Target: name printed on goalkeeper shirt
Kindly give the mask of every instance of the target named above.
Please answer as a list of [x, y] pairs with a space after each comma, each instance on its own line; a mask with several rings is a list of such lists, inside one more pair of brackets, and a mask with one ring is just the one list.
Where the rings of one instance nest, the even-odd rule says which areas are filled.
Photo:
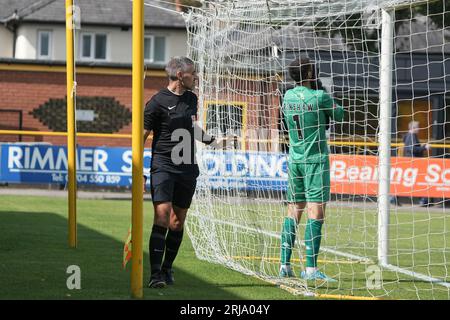
[[309, 104], [300, 103], [296, 102], [295, 103], [291, 102], [286, 102], [284, 105], [285, 112], [286, 111], [300, 111], [309, 112], [314, 111], [314, 105], [309, 103]]

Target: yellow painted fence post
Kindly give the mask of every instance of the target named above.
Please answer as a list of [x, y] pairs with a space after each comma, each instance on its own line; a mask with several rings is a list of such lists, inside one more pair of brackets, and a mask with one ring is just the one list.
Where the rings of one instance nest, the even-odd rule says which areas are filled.
[[144, 77], [144, 57], [143, 53], [144, 25], [144, 4], [143, 0], [133, 0], [132, 43], [132, 257], [131, 280], [131, 296], [134, 298], [143, 298], [143, 153], [144, 149], [143, 142], [143, 99]]
[[74, 101], [75, 97], [74, 86], [74, 61], [73, 14], [73, 0], [66, 0], [66, 68], [67, 90], [67, 139], [68, 161], [68, 229], [69, 247], [76, 248], [77, 244], [77, 232], [76, 209], [76, 194], [77, 190], [76, 171], [76, 151], [75, 106]]

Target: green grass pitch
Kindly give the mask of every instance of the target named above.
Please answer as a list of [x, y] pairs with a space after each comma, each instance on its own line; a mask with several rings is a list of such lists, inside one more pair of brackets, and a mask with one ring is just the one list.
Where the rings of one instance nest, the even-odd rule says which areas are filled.
[[[63, 198], [20, 196], [0, 196], [1, 207], [0, 212], [0, 299], [130, 299], [130, 263], [125, 271], [122, 268], [122, 255], [124, 242], [131, 220], [131, 200], [78, 200], [78, 246], [75, 250], [68, 247], [67, 232], [67, 200]], [[176, 285], [161, 290], [144, 288], [144, 299], [207, 299], [228, 300], [237, 299], [296, 299], [299, 298], [266, 282], [239, 273], [218, 265], [201, 261], [196, 258], [188, 236], [185, 235], [184, 241], [174, 265]], [[144, 207], [144, 287], [149, 278], [148, 242], [153, 213], [150, 201], [146, 201]], [[67, 290], [66, 282], [69, 275], [66, 271], [69, 265], [78, 265], [81, 270], [81, 290]]]
[[[327, 210], [319, 262], [319, 267], [328, 275], [338, 280], [338, 283], [308, 283], [309, 291], [334, 296], [383, 298], [388, 299], [450, 299], [450, 288], [386, 269], [381, 269], [382, 286], [369, 288], [372, 267], [377, 267], [377, 231], [378, 221], [376, 203], [341, 202], [331, 202]], [[391, 207], [389, 237], [390, 241], [389, 252], [389, 263], [405, 270], [433, 277], [445, 281], [450, 285], [449, 263], [450, 259], [450, 215], [441, 208], [404, 207]], [[287, 208], [278, 202], [262, 203], [256, 202], [232, 206], [222, 203], [221, 209], [216, 211], [214, 217], [224, 222], [215, 224], [213, 233], [217, 233], [225, 244], [224, 249], [230, 256], [249, 270], [263, 270], [266, 275], [276, 278], [278, 273], [281, 224]], [[302, 270], [302, 266], [300, 253], [304, 251], [298, 240], [302, 240], [306, 218], [302, 217], [297, 234], [296, 248], [293, 253], [293, 268], [296, 275]], [[346, 253], [369, 260], [361, 263], [354, 258], [347, 258]], [[240, 221], [241, 228], [236, 226], [232, 221]], [[299, 283], [289, 280], [290, 284], [294, 286]], [[260, 231], [268, 233], [263, 236]]]
[[[68, 249], [67, 230], [67, 201], [63, 198], [20, 196], [0, 196], [0, 284], [0, 299], [130, 299], [130, 265], [122, 271], [122, 249], [131, 219], [131, 202], [127, 200], [78, 200], [78, 249]], [[174, 265], [176, 285], [159, 290], [145, 288], [149, 275], [148, 242], [153, 213], [150, 201], [146, 201], [144, 206], [144, 299], [306, 299], [302, 296], [296, 296], [269, 283], [237, 272], [216, 264], [211, 264], [197, 259], [187, 233]], [[393, 244], [399, 265], [407, 267], [413, 263], [419, 266], [414, 270], [433, 274], [449, 281], [448, 268], [450, 240], [446, 235], [450, 229], [450, 219], [445, 213], [436, 213], [431, 221], [428, 212], [410, 214], [399, 210], [390, 218], [395, 224], [390, 233], [396, 240]], [[334, 214], [330, 209], [327, 230], [328, 237], [324, 240], [324, 246], [347, 245], [354, 254], [373, 255], [377, 248], [373, 239], [375, 230], [367, 228], [358, 232], [350, 232], [362, 225], [376, 226], [376, 212], [345, 216], [345, 210], [339, 210]], [[388, 299], [418, 299], [417, 291], [421, 298], [449, 299], [448, 289], [403, 276], [398, 281], [398, 274], [383, 271], [384, 287], [380, 292], [371, 293], [377, 295], [389, 294]], [[369, 296], [365, 287], [364, 265], [344, 264], [326, 264], [326, 271], [331, 274], [340, 274], [340, 282], [336, 285], [317, 289], [318, 293], [343, 294]], [[68, 290], [65, 282], [69, 276], [66, 272], [69, 265], [78, 265], [81, 270], [81, 290]], [[429, 246], [447, 248], [429, 254], [423, 251]], [[323, 253], [320, 258], [332, 260], [337, 258], [331, 253]], [[429, 260], [437, 266], [426, 267]], [[255, 260], [247, 263], [262, 263]], [[409, 253], [412, 247], [416, 253]], [[273, 262], [270, 267], [275, 270]], [[361, 245], [365, 240], [367, 245]], [[274, 242], [274, 248], [279, 245]]]

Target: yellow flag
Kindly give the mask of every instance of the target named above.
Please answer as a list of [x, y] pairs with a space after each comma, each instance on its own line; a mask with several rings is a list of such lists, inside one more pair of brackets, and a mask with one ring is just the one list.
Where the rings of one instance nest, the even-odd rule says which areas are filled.
[[130, 226], [128, 233], [124, 246], [123, 253], [123, 269], [125, 269], [127, 262], [131, 259], [132, 255], [132, 237], [131, 228]]

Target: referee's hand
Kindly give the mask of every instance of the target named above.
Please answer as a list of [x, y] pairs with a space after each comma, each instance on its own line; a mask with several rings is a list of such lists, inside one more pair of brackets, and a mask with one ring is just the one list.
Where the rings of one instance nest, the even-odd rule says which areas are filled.
[[145, 174], [143, 177], [143, 194], [145, 194], [146, 189], [146, 185], [147, 177]]
[[237, 148], [238, 136], [236, 135], [231, 135], [226, 137], [216, 138], [211, 145], [212, 147], [216, 149], [235, 149]]

